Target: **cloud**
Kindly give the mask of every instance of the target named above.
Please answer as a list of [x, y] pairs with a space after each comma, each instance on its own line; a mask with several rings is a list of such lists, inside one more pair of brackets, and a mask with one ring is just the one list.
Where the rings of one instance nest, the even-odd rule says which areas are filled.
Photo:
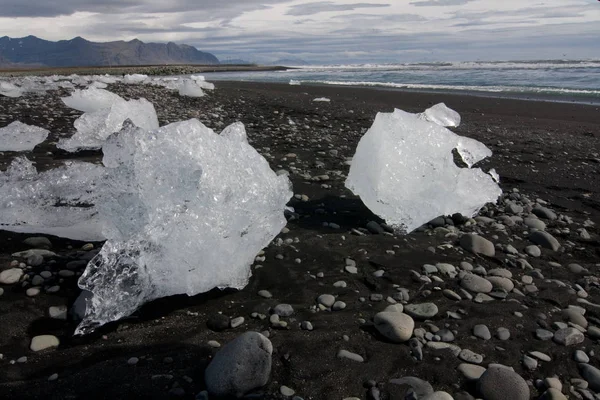
[[412, 2], [409, 4], [416, 6], [450, 6], [463, 5], [476, 0], [424, 0], [422, 1], [418, 1]]
[[331, 1], [323, 1], [321, 2], [314, 2], [295, 5], [291, 7], [287, 13], [287, 15], [298, 16], [304, 16], [317, 14], [325, 12], [331, 12], [352, 11], [357, 9], [372, 8], [390, 7], [390, 4], [374, 3], [364, 3], [342, 4], [337, 4]]

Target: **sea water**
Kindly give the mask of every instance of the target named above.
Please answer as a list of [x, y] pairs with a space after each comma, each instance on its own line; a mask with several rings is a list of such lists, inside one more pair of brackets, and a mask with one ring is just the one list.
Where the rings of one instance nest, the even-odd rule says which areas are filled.
[[204, 74], [209, 81], [227, 80], [238, 81], [277, 82], [289, 83], [290, 80], [298, 81], [302, 84], [318, 84], [352, 86], [393, 88], [423, 91], [463, 91], [507, 97], [525, 97], [561, 101], [573, 101], [599, 104], [600, 100], [600, 60], [546, 60], [540, 61], [455, 62], [402, 64], [319, 65], [294, 67], [283, 71], [208, 73]]

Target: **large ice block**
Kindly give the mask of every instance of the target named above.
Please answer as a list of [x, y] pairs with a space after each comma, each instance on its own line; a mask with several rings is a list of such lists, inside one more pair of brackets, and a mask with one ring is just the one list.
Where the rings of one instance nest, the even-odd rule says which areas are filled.
[[275, 175], [267, 161], [245, 140], [246, 135], [240, 123], [226, 129], [220, 136], [195, 119], [164, 126], [153, 132], [144, 131], [130, 124], [107, 140], [103, 148], [107, 176], [98, 207], [108, 240], [98, 255], [91, 261], [79, 282], [80, 287], [94, 294], [87, 304], [85, 318], [77, 329], [78, 334], [87, 333], [99, 326], [129, 315], [145, 302], [161, 297], [178, 294], [194, 295], [218, 287], [242, 288], [247, 282], [255, 255], [275, 237], [285, 225], [284, 210], [292, 194], [288, 177]]
[[19, 121], [15, 121], [5, 127], [0, 128], [0, 151], [31, 151], [39, 144], [45, 141], [49, 133], [48, 130], [38, 127], [25, 124]]
[[15, 98], [19, 97], [23, 95], [23, 90], [19, 87], [12, 83], [7, 81], [0, 81], [0, 95], [8, 97]]
[[103, 89], [101, 89], [92, 87], [84, 90], [75, 90], [70, 96], [62, 98], [63, 103], [69, 107], [84, 112], [92, 112], [111, 107], [112, 104], [120, 100], [124, 100], [118, 95]]
[[460, 168], [454, 162], [452, 151], [456, 149], [469, 166], [492, 154], [485, 145], [472, 139], [460, 136], [437, 124], [424, 120], [418, 115], [396, 110], [392, 113], [379, 113], [371, 127], [359, 142], [345, 186], [361, 197], [366, 206], [399, 231], [410, 232], [427, 222], [441, 215], [460, 213], [466, 216], [473, 216], [486, 202], [495, 202], [502, 192], [492, 177], [478, 168]]
[[194, 81], [190, 79], [185, 79], [180, 83], [179, 92], [179, 96], [196, 97], [202, 97], [205, 95], [201, 87]]
[[106, 139], [112, 134], [119, 131], [123, 127], [123, 123], [128, 119], [132, 121], [136, 126], [148, 130], [153, 130], [158, 128], [158, 119], [153, 104], [144, 99], [126, 101], [122, 99], [118, 99], [109, 106], [111, 107], [92, 112], [85, 113], [74, 122], [74, 125], [77, 130], [75, 134], [69, 138], [60, 140], [57, 147], [70, 152], [74, 152], [87, 149], [100, 149]]

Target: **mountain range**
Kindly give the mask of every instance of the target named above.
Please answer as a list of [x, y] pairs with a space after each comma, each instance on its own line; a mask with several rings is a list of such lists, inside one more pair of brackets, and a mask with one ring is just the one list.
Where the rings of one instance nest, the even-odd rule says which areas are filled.
[[194, 47], [183, 44], [179, 45], [171, 42], [167, 43], [145, 43], [136, 39], [127, 42], [123, 41], [103, 42], [92, 42], [80, 37], [69, 40], [63, 40], [55, 42], [41, 39], [34, 36], [29, 36], [21, 38], [12, 38], [5, 36], [0, 38], [0, 65], [41, 65], [51, 67], [145, 65], [180, 64], [219, 64], [219, 60], [212, 54], [200, 51]]

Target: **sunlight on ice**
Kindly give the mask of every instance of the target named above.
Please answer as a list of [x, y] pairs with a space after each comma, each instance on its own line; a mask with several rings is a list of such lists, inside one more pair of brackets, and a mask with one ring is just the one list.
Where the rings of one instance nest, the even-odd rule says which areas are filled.
[[76, 90], [69, 96], [61, 99], [66, 106], [84, 112], [92, 112], [111, 107], [112, 104], [120, 100], [124, 100], [120, 96], [107, 90], [92, 87], [84, 90]]
[[45, 141], [49, 133], [48, 130], [38, 127], [25, 124], [19, 121], [15, 121], [4, 127], [0, 128], [0, 151], [31, 151], [39, 144]]

